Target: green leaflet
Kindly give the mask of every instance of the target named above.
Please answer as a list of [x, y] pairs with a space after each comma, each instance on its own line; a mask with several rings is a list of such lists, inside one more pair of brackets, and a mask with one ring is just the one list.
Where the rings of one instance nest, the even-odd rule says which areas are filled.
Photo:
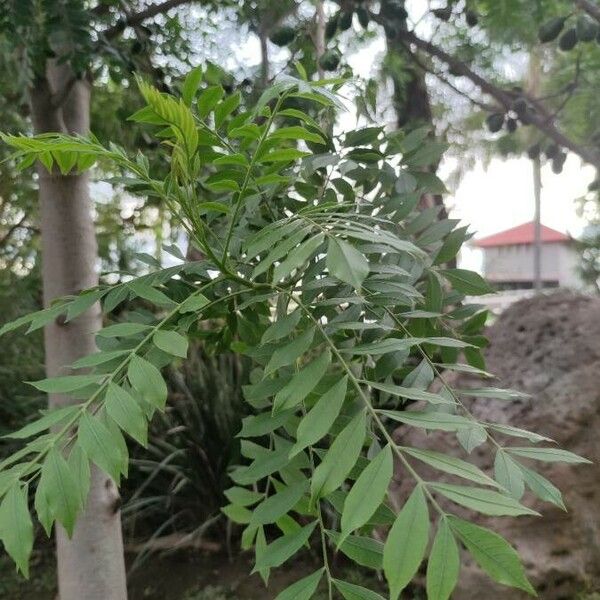
[[524, 492], [524, 483], [523, 474], [518, 463], [502, 449], [498, 449], [496, 453], [494, 465], [494, 476], [497, 482], [506, 489], [513, 498], [520, 500]]
[[334, 580], [334, 585], [346, 600], [385, 600], [382, 596], [377, 593], [360, 586], [339, 580]]
[[280, 368], [291, 364], [303, 355], [310, 347], [313, 341], [315, 329], [311, 327], [297, 336], [294, 340], [283, 346], [276, 349], [273, 353], [265, 368], [265, 376], [274, 372]]
[[566, 511], [566, 508], [560, 490], [544, 477], [536, 472], [527, 468], [522, 465], [518, 465], [523, 474], [523, 476], [526, 484], [533, 493], [540, 499], [551, 503]]
[[62, 376], [49, 378], [34, 382], [27, 382], [42, 392], [51, 393], [69, 393], [101, 382], [106, 377], [102, 375], [74, 375], [70, 376]]
[[376, 570], [381, 570], [383, 563], [383, 555], [384, 543], [369, 537], [353, 535], [348, 536], [343, 543], [340, 544], [340, 534], [333, 531], [326, 531], [327, 534], [333, 541], [342, 553], [358, 564], [365, 567]]
[[276, 413], [280, 411], [292, 408], [296, 406], [305, 399], [308, 394], [316, 387], [326, 372], [331, 362], [331, 353], [327, 350], [318, 357], [294, 375], [289, 383], [276, 394], [273, 404], [273, 412]]
[[294, 411], [280, 412], [277, 416], [272, 416], [270, 412], [257, 415], [253, 415], [246, 417], [242, 420], [242, 428], [237, 437], [245, 438], [262, 436], [275, 430], [282, 426], [289, 421], [292, 416]]
[[379, 413], [394, 420], [413, 426], [428, 429], [447, 431], [457, 431], [472, 427], [473, 421], [469, 419], [456, 415], [442, 413], [415, 411], [396, 411], [380, 410]]
[[471, 453], [476, 448], [485, 442], [488, 436], [486, 429], [482, 426], [478, 424], [474, 424], [473, 426], [457, 431], [457, 438], [462, 447], [464, 448], [467, 453]]
[[273, 274], [273, 283], [277, 283], [288, 276], [293, 270], [300, 267], [312, 257], [322, 243], [324, 238], [323, 234], [319, 234], [306, 240], [288, 254], [284, 261], [275, 267]]
[[255, 504], [263, 498], [263, 494], [244, 488], [235, 486], [225, 491], [224, 494], [231, 503], [243, 507]]
[[477, 467], [467, 462], [447, 454], [413, 448], [404, 447], [401, 451], [443, 472], [458, 476], [483, 485], [488, 485], [498, 487], [498, 484]]
[[493, 290], [483, 278], [475, 272], [462, 269], [443, 269], [439, 271], [451, 284], [457, 291], [471, 295], [481, 295], [491, 293]]
[[75, 415], [78, 410], [80, 410], [80, 406], [76, 405], [73, 405], [47, 411], [38, 419], [16, 431], [6, 435], [3, 437], [14, 439], [26, 439], [42, 432], [66, 420]]
[[319, 569], [319, 570], [305, 577], [289, 586], [279, 594], [277, 596], [275, 600], [310, 600], [313, 596], [324, 573], [324, 569]]
[[417, 571], [423, 559], [428, 542], [429, 530], [429, 514], [426, 500], [422, 488], [417, 486], [401, 510], [389, 533], [384, 547], [383, 564], [384, 573], [390, 588], [390, 600], [397, 600], [401, 592], [409, 583]]
[[451, 530], [445, 518], [441, 518], [439, 522], [437, 532], [433, 542], [427, 568], [426, 582], [427, 596], [428, 600], [449, 600], [458, 580], [460, 564], [459, 550]]
[[187, 338], [175, 331], [159, 330], [154, 333], [153, 340], [154, 344], [160, 349], [169, 354], [183, 358], [187, 358], [188, 346], [188, 342]]
[[281, 565], [297, 552], [307, 542], [318, 523], [314, 522], [299, 530], [298, 532], [280, 537], [267, 546], [257, 561], [252, 572], [258, 572], [264, 569], [276, 567]]
[[146, 360], [134, 354], [129, 364], [127, 374], [132, 387], [142, 396], [142, 398], [158, 409], [163, 410], [166, 404], [167, 396], [167, 387], [158, 369], [152, 364]]
[[517, 553], [501, 536], [487, 529], [452, 516], [447, 516], [451, 528], [467, 548], [480, 567], [494, 580], [502, 584], [521, 589], [534, 596], [537, 595], [527, 579]]
[[392, 384], [374, 382], [370, 381], [365, 381], [364, 383], [374, 388], [399, 397], [415, 400], [421, 400], [429, 403], [433, 405], [447, 404], [448, 405], [455, 405], [456, 402], [439, 394], [428, 392], [421, 389], [409, 387], [405, 387]]
[[288, 458], [289, 449], [283, 448], [273, 452], [268, 451], [256, 458], [252, 464], [247, 467], [243, 467], [232, 472], [231, 477], [233, 481], [241, 485], [246, 485], [251, 484], [287, 466], [289, 462], [289, 456]]
[[426, 344], [430, 344], [442, 347], [455, 348], [463, 348], [473, 346], [469, 343], [451, 338], [439, 337], [420, 338], [414, 337], [409, 338], [389, 338], [367, 344], [356, 346], [353, 348], [343, 349], [343, 352], [358, 355], [380, 355], [409, 349], [417, 345]]
[[313, 501], [318, 498], [326, 496], [341, 486], [359, 457], [364, 442], [366, 430], [366, 417], [365, 410], [361, 410], [350, 422], [334, 440], [323, 460], [314, 471], [311, 482], [311, 497]]
[[341, 519], [341, 530], [342, 534], [339, 544], [352, 532], [367, 523], [385, 498], [393, 472], [393, 459], [391, 446], [386, 445], [362, 472], [346, 498]]
[[0, 539], [3, 543], [6, 551], [16, 563], [18, 569], [27, 579], [29, 576], [29, 560], [33, 546], [33, 524], [28, 510], [27, 493], [27, 488], [22, 488], [19, 483], [11, 487], [0, 504]]
[[582, 463], [591, 464], [591, 461], [587, 459], [565, 450], [554, 448], [539, 448], [517, 447], [506, 448], [506, 451], [522, 457], [545, 462], [549, 462]]
[[118, 483], [123, 467], [123, 457], [120, 448], [120, 443], [108, 428], [104, 425], [100, 419], [85, 412], [81, 418], [78, 433], [78, 441], [88, 458], [93, 462]]
[[522, 505], [513, 498], [491, 490], [477, 488], [443, 483], [430, 483], [430, 487], [452, 501], [458, 504], [490, 516], [515, 516], [528, 514], [539, 516], [537, 512], [530, 509]]
[[289, 512], [300, 500], [308, 490], [309, 487], [308, 480], [303, 480], [298, 483], [289, 486], [271, 496], [259, 505], [254, 508], [251, 519], [251, 524], [263, 525], [276, 522], [281, 517]]
[[139, 334], [147, 331], [152, 328], [148, 325], [136, 323], [119, 323], [117, 324], [111, 325], [104, 328], [97, 333], [98, 336], [110, 338], [117, 337], [127, 337]]
[[145, 414], [130, 393], [121, 387], [111, 382], [107, 386], [105, 401], [105, 408], [108, 414], [119, 426], [124, 431], [143, 446], [147, 445], [147, 422]]
[[369, 272], [369, 265], [367, 260], [364, 255], [353, 246], [343, 240], [334, 238], [329, 238], [326, 264], [330, 274], [340, 280], [353, 286], [355, 289], [360, 290], [362, 284]]
[[78, 482], [76, 475], [60, 453], [53, 448], [47, 456], [43, 466], [35, 497], [35, 504], [40, 520], [49, 536], [54, 519], [62, 524], [70, 537], [75, 525], [76, 518], [82, 507], [82, 495], [79, 489]]
[[302, 420], [298, 426], [297, 435], [297, 440], [290, 452], [290, 457], [294, 456], [305, 448], [316, 443], [327, 434], [339, 414], [345, 398], [346, 394], [348, 379], [345, 375], [341, 380], [334, 384], [319, 400]]
[[291, 334], [298, 324], [302, 314], [299, 308], [284, 316], [279, 318], [267, 328], [261, 339], [261, 344], [266, 344], [286, 337]]

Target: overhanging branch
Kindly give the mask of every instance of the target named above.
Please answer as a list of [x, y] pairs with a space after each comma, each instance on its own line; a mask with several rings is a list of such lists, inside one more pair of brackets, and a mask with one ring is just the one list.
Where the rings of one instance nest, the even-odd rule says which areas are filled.
[[[449, 66], [457, 75], [466, 77], [476, 85], [481, 91], [495, 99], [504, 110], [509, 110], [515, 98], [514, 94], [506, 91], [475, 73], [468, 65], [431, 43], [416, 36], [413, 32], [401, 31], [397, 35], [404, 41], [437, 58]], [[560, 146], [568, 149], [579, 156], [586, 162], [600, 169], [600, 155], [591, 149], [575, 142], [558, 129], [552, 121], [552, 117], [539, 103], [525, 96], [537, 110], [528, 115], [529, 123], [538, 129]]]
[[572, 0], [574, 4], [589, 15], [600, 23], [600, 5], [595, 3], [590, 0]]
[[141, 24], [145, 21], [158, 15], [163, 14], [174, 8], [184, 4], [192, 2], [196, 0], [166, 0], [163, 2], [151, 5], [139, 12], [128, 15], [124, 18], [119, 20], [115, 25], [107, 29], [103, 32], [103, 36], [107, 39], [111, 39], [117, 36], [128, 27], [134, 27]]

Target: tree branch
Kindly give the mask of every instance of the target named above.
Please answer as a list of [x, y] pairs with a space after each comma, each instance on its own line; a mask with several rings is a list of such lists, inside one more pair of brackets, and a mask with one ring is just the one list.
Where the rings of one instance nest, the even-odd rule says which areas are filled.
[[572, 0], [575, 5], [585, 12], [590, 16], [600, 23], [600, 6], [591, 0]]
[[151, 5], [139, 12], [131, 14], [120, 20], [113, 26], [105, 30], [102, 34], [106, 39], [111, 39], [117, 36], [128, 27], [134, 27], [141, 24], [146, 20], [167, 12], [171, 9], [184, 4], [192, 2], [196, 0], [166, 0], [163, 2]]
[[[418, 37], [413, 32], [405, 31], [399, 31], [398, 36], [406, 42], [412, 44], [428, 54], [437, 58], [451, 67], [454, 72], [471, 80], [481, 91], [495, 99], [507, 112], [511, 107], [515, 98], [514, 94], [506, 91], [480, 76], [464, 63], [433, 44]], [[524, 94], [519, 94], [531, 101], [537, 111], [527, 115], [529, 123], [535, 126], [557, 144], [575, 153], [586, 162], [600, 169], [600, 155], [593, 150], [575, 142], [559, 130], [552, 121], [552, 117], [540, 104]]]

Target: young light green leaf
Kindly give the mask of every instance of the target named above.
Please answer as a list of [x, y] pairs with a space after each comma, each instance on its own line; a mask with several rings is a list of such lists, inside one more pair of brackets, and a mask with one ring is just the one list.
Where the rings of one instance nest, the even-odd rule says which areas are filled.
[[334, 579], [333, 582], [335, 586], [341, 594], [345, 600], [385, 600], [381, 595], [373, 591], [358, 585], [348, 583], [340, 580]]
[[478, 512], [491, 516], [515, 516], [528, 514], [539, 516], [539, 513], [524, 506], [511, 497], [499, 493], [491, 490], [477, 488], [443, 483], [431, 483], [430, 487], [452, 501], [460, 505]]
[[123, 468], [121, 451], [109, 429], [96, 417], [85, 411], [81, 419], [78, 434], [78, 441], [88, 457], [93, 462], [118, 483]]
[[186, 337], [175, 331], [167, 330], [157, 330], [153, 337], [154, 344], [160, 349], [169, 354], [180, 357], [185, 358], [187, 357], [188, 347], [188, 341]]
[[346, 395], [348, 378], [345, 375], [328, 390], [302, 420], [298, 426], [297, 435], [297, 440], [290, 452], [290, 457], [294, 456], [305, 448], [316, 443], [327, 434], [339, 414]]
[[263, 553], [258, 559], [252, 572], [254, 573], [267, 568], [271, 568], [280, 566], [292, 556], [307, 542], [315, 528], [317, 523], [313, 522], [300, 529], [298, 532], [282, 536], [267, 546]]
[[40, 515], [40, 520], [49, 535], [53, 519], [61, 523], [70, 537], [73, 532], [77, 516], [82, 507], [81, 495], [75, 475], [66, 461], [58, 451], [52, 449], [48, 454], [42, 467], [41, 475], [36, 492], [35, 499], [36, 508], [40, 506], [47, 506], [47, 513]]
[[522, 457], [545, 462], [562, 462], [575, 464], [580, 463], [591, 464], [591, 461], [587, 459], [565, 450], [547, 447], [540, 448], [518, 447], [506, 448], [506, 451]]
[[451, 530], [445, 518], [441, 518], [432, 547], [427, 567], [426, 583], [427, 595], [428, 600], [448, 600], [457, 583], [459, 574], [460, 564], [459, 550]]
[[19, 483], [11, 487], [0, 504], [0, 539], [3, 543], [6, 551], [26, 578], [29, 578], [29, 560], [33, 547], [33, 523], [28, 509], [27, 488], [22, 488]]
[[265, 368], [265, 376], [270, 374], [282, 367], [292, 364], [310, 348], [314, 337], [315, 329], [311, 327], [300, 334], [290, 342], [283, 346], [276, 349], [273, 353]]
[[433, 451], [414, 448], [404, 447], [401, 451], [443, 472], [458, 476], [463, 478], [480, 484], [498, 487], [498, 484], [477, 467], [472, 464], [450, 455]]
[[496, 453], [494, 465], [494, 476], [497, 482], [507, 490], [513, 498], [520, 501], [524, 492], [524, 481], [523, 474], [518, 463], [507, 454], [503, 449], [499, 448]]
[[188, 72], [183, 83], [181, 91], [182, 98], [186, 106], [191, 106], [193, 100], [198, 90], [203, 74], [201, 65]]
[[159, 370], [152, 364], [146, 360], [134, 354], [129, 364], [127, 374], [132, 387], [148, 402], [153, 406], [161, 410], [165, 408], [168, 393], [166, 385]]
[[363, 445], [366, 431], [366, 413], [362, 409], [338, 435], [327, 452], [323, 460], [315, 470], [311, 482], [311, 496], [313, 500], [327, 495], [340, 487], [356, 463]]
[[492, 579], [501, 584], [521, 589], [534, 596], [536, 595], [534, 590], [527, 578], [517, 552], [499, 535], [487, 529], [449, 515], [448, 520], [453, 531], [460, 539], [467, 548], [477, 563]]
[[278, 594], [275, 600], [310, 600], [313, 596], [318, 586], [324, 572], [323, 568], [305, 577], [294, 583]]
[[105, 407], [108, 414], [119, 426], [123, 430], [139, 443], [146, 447], [147, 439], [147, 423], [146, 418], [142, 410], [131, 394], [121, 387], [111, 382], [108, 385], [105, 400]]
[[368, 522], [386, 496], [393, 472], [393, 459], [391, 446], [387, 444], [363, 471], [357, 480], [346, 498], [341, 519], [341, 537], [338, 545], [344, 541], [348, 535]]
[[423, 560], [429, 537], [429, 514], [426, 499], [421, 487], [417, 486], [401, 510], [389, 533], [384, 547], [383, 564], [384, 573], [390, 588], [390, 600], [397, 600], [401, 592], [411, 581]]
[[360, 290], [363, 282], [369, 273], [369, 265], [367, 260], [364, 255], [353, 246], [344, 240], [333, 238], [329, 239], [326, 264], [330, 274], [340, 280], [353, 286], [355, 289]]

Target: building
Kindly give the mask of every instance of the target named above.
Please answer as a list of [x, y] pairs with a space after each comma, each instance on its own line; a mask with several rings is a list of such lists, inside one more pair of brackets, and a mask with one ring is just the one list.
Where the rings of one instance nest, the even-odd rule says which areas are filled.
[[[483, 254], [483, 273], [487, 280], [498, 290], [528, 290], [534, 288], [534, 254], [535, 226], [534, 222], [529, 222], [475, 241], [474, 246], [481, 249]], [[541, 278], [543, 288], [570, 287], [580, 287], [581, 283], [578, 274], [578, 256], [571, 237], [542, 224], [541, 231], [542, 248], [541, 253]]]

